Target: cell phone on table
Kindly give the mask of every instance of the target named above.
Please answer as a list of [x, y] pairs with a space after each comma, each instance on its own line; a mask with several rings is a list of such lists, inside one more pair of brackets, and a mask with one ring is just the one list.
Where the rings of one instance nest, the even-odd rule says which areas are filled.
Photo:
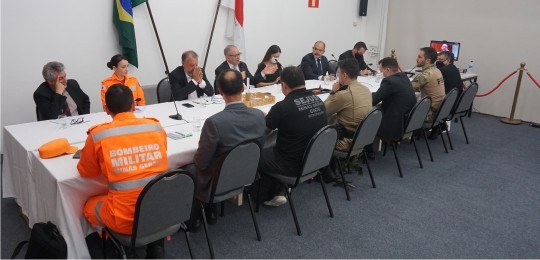
[[195, 106], [189, 103], [185, 103], [181, 105], [189, 108], [191, 108]]
[[81, 150], [80, 149], [78, 150], [77, 151], [73, 156], [73, 159], [80, 159], [81, 154]]

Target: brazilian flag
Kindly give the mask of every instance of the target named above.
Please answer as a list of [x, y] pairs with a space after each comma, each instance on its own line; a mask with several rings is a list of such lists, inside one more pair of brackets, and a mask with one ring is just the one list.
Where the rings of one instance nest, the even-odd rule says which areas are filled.
[[118, 31], [119, 37], [119, 44], [122, 48], [122, 54], [127, 57], [129, 63], [138, 68], [138, 63], [136, 41], [133, 18], [133, 13], [132, 8], [146, 2], [146, 0], [114, 0], [113, 15], [113, 22]]

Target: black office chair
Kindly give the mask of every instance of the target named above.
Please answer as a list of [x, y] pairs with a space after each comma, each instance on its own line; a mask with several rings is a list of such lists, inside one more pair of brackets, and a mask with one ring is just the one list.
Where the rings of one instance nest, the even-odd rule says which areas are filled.
[[[285, 187], [286, 195], [290, 207], [292, 212], [298, 235], [301, 236], [301, 231], [289, 189], [294, 189], [300, 184], [317, 176], [321, 177], [319, 170], [328, 166], [330, 162], [337, 139], [337, 130], [332, 126], [325, 126], [314, 135], [311, 139], [304, 154], [302, 162], [302, 169], [297, 176], [293, 177], [274, 172], [270, 173], [264, 172], [259, 172], [273, 179]], [[333, 219], [334, 216], [326, 190], [324, 181], [320, 181], [330, 215]], [[259, 200], [260, 196], [257, 196], [257, 212], [259, 205]], [[261, 183], [259, 179], [259, 191], [261, 187]]]
[[[373, 143], [376, 136], [382, 120], [382, 112], [378, 109], [374, 109], [366, 115], [358, 126], [351, 143], [348, 151], [344, 151], [334, 150], [333, 155], [334, 161], [337, 161], [339, 167], [338, 167], [346, 193], [347, 200], [351, 200], [348, 188], [343, 172], [343, 167], [341, 161], [342, 160], [348, 161], [350, 158], [359, 154], [363, 151], [364, 146]], [[363, 153], [364, 159], [366, 163], [372, 184], [373, 188], [376, 187], [370, 166], [368, 160], [366, 153]]]
[[329, 70], [335, 72], [333, 73], [337, 73], [338, 63], [338, 61], [334, 60], [330, 60], [328, 64], [329, 66]]
[[36, 109], [36, 115], [37, 121], [42, 121], [43, 119], [44, 121], [43, 116], [41, 112], [37, 106]]
[[[448, 151], [444, 137], [443, 132], [443, 126], [450, 116], [458, 95], [458, 91], [455, 87], [447, 93], [440, 106], [432, 123], [424, 123], [424, 131], [438, 127], [440, 131], [440, 135], [445, 149], [445, 152], [448, 153]], [[453, 150], [453, 146], [449, 138], [449, 144]], [[448, 136], [448, 131], [446, 131], [446, 132]]]
[[180, 230], [184, 231], [190, 256], [193, 258], [189, 233], [184, 223], [190, 219], [195, 189], [195, 184], [192, 176], [184, 170], [176, 169], [157, 176], [146, 185], [141, 192], [136, 202], [132, 232], [131, 236], [117, 233], [105, 227], [104, 231], [110, 235], [112, 241], [122, 254], [123, 258], [126, 259], [127, 255], [122, 245], [129, 248], [130, 256], [137, 258], [135, 248], [146, 245], [175, 233]]
[[403, 136], [398, 140], [385, 141], [384, 148], [384, 154], [386, 153], [387, 143], [390, 141], [394, 155], [398, 169], [400, 177], [403, 177], [403, 175], [399, 160], [397, 153], [397, 147], [398, 143], [405, 139], [410, 137], [415, 149], [416, 154], [421, 168], [424, 168], [417, 147], [415, 139], [413, 132], [417, 130], [421, 130], [429, 152], [431, 160], [433, 160], [426, 133], [422, 129], [425, 119], [428, 113], [431, 106], [431, 99], [428, 95], [418, 102], [414, 106], [409, 113], [406, 122]]
[[[251, 140], [238, 145], [227, 154], [220, 168], [219, 174], [212, 182], [212, 187], [209, 199], [204, 203], [222, 203], [222, 212], [223, 214], [224, 201], [229, 199], [237, 195], [241, 196], [244, 192], [245, 187], [253, 184], [255, 180], [261, 152], [260, 144]], [[261, 241], [261, 236], [255, 215], [253, 211], [252, 201], [250, 191], [246, 195], [258, 241]], [[212, 244], [210, 240], [206, 219], [206, 215], [202, 201], [200, 206], [203, 217], [204, 228], [211, 257], [214, 258], [214, 253]]]
[[157, 97], [158, 103], [169, 102], [173, 101], [172, 96], [172, 91], [170, 86], [169, 79], [167, 76], [166, 78], [164, 78], [158, 83], [156, 91], [157, 91]]
[[[469, 144], [469, 140], [466, 132], [464, 124], [462, 118], [470, 114], [472, 109], [472, 105], [475, 97], [478, 91], [478, 83], [473, 83], [463, 92], [457, 103], [456, 108], [451, 117], [448, 121], [449, 121], [455, 118], [459, 118], [466, 141], [467, 144]], [[447, 131], [449, 142], [451, 142], [450, 139], [449, 131]]]

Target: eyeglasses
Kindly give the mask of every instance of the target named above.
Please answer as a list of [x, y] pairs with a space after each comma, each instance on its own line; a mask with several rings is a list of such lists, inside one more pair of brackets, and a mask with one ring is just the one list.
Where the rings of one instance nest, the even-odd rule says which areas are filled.
[[230, 54], [226, 56], [228, 56], [238, 58], [236, 57], [240, 57], [241, 53], [237, 53], [239, 54]]
[[74, 125], [83, 123], [84, 121], [84, 117], [79, 117], [81, 118], [72, 119], [70, 123], [70, 125]]

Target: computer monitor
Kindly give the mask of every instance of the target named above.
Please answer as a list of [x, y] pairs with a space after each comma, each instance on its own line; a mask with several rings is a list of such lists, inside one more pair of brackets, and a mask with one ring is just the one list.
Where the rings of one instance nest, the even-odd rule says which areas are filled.
[[430, 47], [436, 50], [437, 54], [438, 53], [442, 51], [449, 51], [453, 53], [454, 55], [454, 60], [457, 61], [459, 56], [460, 47], [460, 43], [458, 42], [454, 42], [442, 41], [432, 40], [430, 44]]

